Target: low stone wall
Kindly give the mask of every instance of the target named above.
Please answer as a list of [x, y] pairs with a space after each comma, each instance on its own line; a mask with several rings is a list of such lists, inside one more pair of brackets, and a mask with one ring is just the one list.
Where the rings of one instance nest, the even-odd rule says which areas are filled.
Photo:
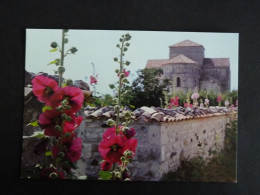
[[[177, 169], [180, 165], [181, 160], [188, 160], [194, 157], [199, 156], [206, 160], [212, 157], [212, 151], [219, 151], [223, 149], [226, 123], [229, 122], [229, 115], [223, 115], [219, 116], [215, 116], [170, 122], [159, 122], [153, 121], [148, 123], [146, 122], [135, 122], [129, 126], [135, 128], [136, 132], [136, 136], [138, 143], [135, 156], [133, 160], [129, 165], [129, 169], [131, 173], [131, 177], [135, 180], [147, 181], [152, 180], [158, 181], [164, 174]], [[86, 119], [79, 128], [78, 134], [83, 140], [83, 145], [82, 160], [78, 162], [78, 169], [76, 172], [77, 175], [87, 175], [89, 179], [97, 179], [100, 168], [101, 157], [98, 151], [98, 146], [104, 132], [108, 128], [104, 126], [106, 119]]]

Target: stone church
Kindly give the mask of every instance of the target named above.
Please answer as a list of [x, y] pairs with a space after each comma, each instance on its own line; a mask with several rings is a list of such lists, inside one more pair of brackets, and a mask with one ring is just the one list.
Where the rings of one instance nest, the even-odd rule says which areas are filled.
[[205, 58], [204, 54], [205, 48], [201, 45], [197, 43], [193, 42], [189, 40], [186, 40], [179, 43], [169, 46], [169, 59], [158, 59], [148, 60], [145, 68], [160, 68], [164, 71], [161, 79], [169, 78], [173, 83], [173, 87], [169, 87], [171, 93], [173, 89], [176, 91], [180, 91], [187, 92], [189, 89], [190, 91], [203, 90], [209, 91], [211, 90], [217, 93], [228, 91], [230, 91], [230, 65], [229, 58]]

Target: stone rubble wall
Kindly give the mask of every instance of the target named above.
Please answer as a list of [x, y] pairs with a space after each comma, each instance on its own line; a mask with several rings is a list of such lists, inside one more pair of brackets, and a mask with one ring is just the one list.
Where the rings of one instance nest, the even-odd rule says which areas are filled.
[[[131, 177], [135, 180], [139, 180], [146, 181], [153, 180], [157, 181], [166, 173], [177, 170], [182, 160], [189, 160], [194, 157], [199, 156], [203, 157], [204, 161], [213, 157], [212, 151], [221, 151], [224, 147], [224, 140], [226, 123], [230, 121], [227, 114], [226, 116], [219, 116], [165, 123], [151, 122], [147, 123], [143, 122], [136, 122], [131, 125], [136, 131], [136, 136], [138, 143], [135, 156], [133, 160], [129, 165], [129, 169], [131, 173]], [[78, 134], [83, 140], [83, 146], [82, 159], [78, 163], [78, 169], [76, 172], [77, 175], [87, 175], [89, 179], [97, 179], [100, 168], [100, 163], [102, 159], [98, 150], [98, 146], [104, 132], [109, 127], [103, 127], [106, 121], [105, 119], [101, 120], [93, 119], [86, 119], [79, 128]]]

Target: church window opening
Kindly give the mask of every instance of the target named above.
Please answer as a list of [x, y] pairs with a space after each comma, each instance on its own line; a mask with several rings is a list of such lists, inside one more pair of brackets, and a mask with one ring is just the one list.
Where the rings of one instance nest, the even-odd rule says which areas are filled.
[[181, 78], [177, 77], [177, 87], [180, 87], [181, 83], [180, 79]]

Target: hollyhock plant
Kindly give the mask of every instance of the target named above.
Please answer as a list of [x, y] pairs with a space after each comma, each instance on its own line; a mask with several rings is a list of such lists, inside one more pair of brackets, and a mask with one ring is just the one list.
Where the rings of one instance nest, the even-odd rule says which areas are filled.
[[60, 89], [57, 82], [54, 80], [50, 78], [40, 75], [38, 76], [34, 77], [32, 81], [33, 86], [33, 90], [32, 90], [34, 94], [38, 99], [40, 101], [44, 103], [48, 106], [50, 106], [55, 107], [57, 104], [62, 98], [62, 94], [60, 91]]

